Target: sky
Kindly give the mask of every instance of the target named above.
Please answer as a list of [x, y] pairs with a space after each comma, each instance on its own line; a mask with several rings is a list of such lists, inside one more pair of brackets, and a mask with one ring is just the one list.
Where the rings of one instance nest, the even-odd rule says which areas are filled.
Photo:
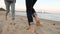
[[[59, 12], [60, 10], [60, 0], [37, 0], [36, 4], [34, 5], [34, 9], [37, 11], [48, 11], [46, 12], [50, 11], [49, 12], [53, 11], [54, 13], [54, 11]], [[26, 10], [25, 1], [26, 0], [17, 0], [16, 3], [15, 10], [21, 11], [25, 10], [24, 11]], [[4, 0], [0, 0], [0, 7], [4, 7], [2, 8], [7, 9], [5, 7]]]

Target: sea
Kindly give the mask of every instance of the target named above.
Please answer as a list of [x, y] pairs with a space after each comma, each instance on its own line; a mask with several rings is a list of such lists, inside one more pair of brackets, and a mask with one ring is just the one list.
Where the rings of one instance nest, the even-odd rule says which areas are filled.
[[[51, 20], [58, 21], [60, 21], [60, 13], [54, 13], [42, 12], [36, 12], [39, 18]], [[16, 11], [15, 14], [18, 15], [23, 16], [27, 16], [26, 13], [26, 11]]]

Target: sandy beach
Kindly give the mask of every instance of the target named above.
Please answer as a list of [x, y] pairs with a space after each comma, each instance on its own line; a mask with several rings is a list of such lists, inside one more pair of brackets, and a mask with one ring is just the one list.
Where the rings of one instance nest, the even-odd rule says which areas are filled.
[[[35, 34], [25, 29], [29, 28], [28, 27], [28, 23], [27, 18], [26, 16], [22, 16], [16, 15], [16, 19], [15, 20], [16, 24], [14, 25], [9, 24], [12, 22], [11, 18], [11, 14], [8, 15], [8, 20], [6, 22], [5, 17], [5, 12], [4, 11], [0, 11], [0, 34]], [[44, 19], [40, 19], [40, 22], [42, 26], [36, 27], [36, 32], [40, 34], [60, 34], [60, 22], [59, 21], [55, 21]]]

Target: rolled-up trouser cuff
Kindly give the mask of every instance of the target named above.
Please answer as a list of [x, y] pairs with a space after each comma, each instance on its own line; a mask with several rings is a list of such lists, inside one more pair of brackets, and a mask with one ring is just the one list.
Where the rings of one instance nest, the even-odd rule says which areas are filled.
[[34, 22], [30, 22], [30, 25], [34, 25]]

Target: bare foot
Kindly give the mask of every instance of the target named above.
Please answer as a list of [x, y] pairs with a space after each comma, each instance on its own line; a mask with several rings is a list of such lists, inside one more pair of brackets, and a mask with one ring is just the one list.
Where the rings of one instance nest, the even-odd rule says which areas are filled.
[[30, 29], [28, 30], [35, 34], [39, 34], [33, 29]]
[[35, 31], [34, 25], [30, 25], [29, 28], [26, 29], [28, 30], [35, 34], [39, 34]]
[[14, 20], [13, 19], [11, 23], [9, 24], [14, 25], [16, 24]]

